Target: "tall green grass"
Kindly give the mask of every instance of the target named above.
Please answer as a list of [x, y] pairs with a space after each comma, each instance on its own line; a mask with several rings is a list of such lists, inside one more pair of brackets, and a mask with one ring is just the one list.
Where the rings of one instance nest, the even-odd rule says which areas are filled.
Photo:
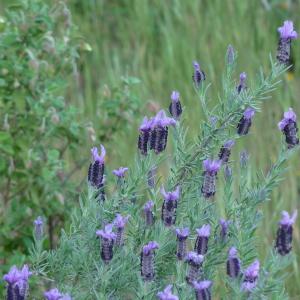
[[[121, 74], [128, 73], [142, 79], [138, 92], [144, 101], [144, 110], [146, 114], [150, 102], [156, 102], [165, 107], [168, 103], [170, 93], [174, 88], [180, 91], [189, 125], [189, 135], [193, 138], [197, 133], [199, 121], [202, 117], [200, 105], [194, 93], [191, 82], [192, 63], [195, 59], [199, 61], [212, 85], [209, 91], [212, 105], [219, 97], [218, 91], [222, 81], [220, 75], [224, 65], [224, 56], [228, 43], [232, 44], [238, 53], [238, 70], [247, 72], [250, 86], [255, 79], [260, 67], [268, 71], [269, 54], [275, 54], [277, 45], [277, 27], [286, 19], [292, 19], [300, 32], [300, 1], [264, 1], [254, 0], [248, 1], [234, 0], [230, 1], [218, 0], [187, 1], [173, 0], [131, 0], [99, 1], [87, 0], [83, 1], [72, 1], [74, 18], [87, 42], [91, 45], [93, 51], [82, 56], [82, 73], [85, 84], [83, 95], [84, 102], [80, 102], [76, 95], [72, 97], [84, 111], [86, 118], [96, 121], [93, 110], [101, 86], [105, 83], [109, 85], [114, 84]], [[280, 119], [284, 110], [291, 106], [300, 114], [300, 105], [298, 100], [300, 95], [299, 81], [300, 67], [300, 42], [296, 41], [293, 46], [294, 67], [291, 76], [286, 77], [271, 99], [256, 117], [251, 135], [237, 151], [246, 148], [250, 153], [252, 161], [256, 162], [257, 170], [262, 169], [266, 170], [280, 148], [281, 133], [277, 129], [277, 123]], [[298, 206], [299, 188], [299, 158], [295, 158], [291, 163], [285, 180], [265, 210], [266, 216], [261, 234], [265, 237], [265, 244], [260, 246], [264, 255], [264, 246], [271, 243], [276, 231], [276, 225], [281, 209], [290, 210]], [[128, 165], [133, 157], [134, 145], [137, 133], [133, 131], [128, 138], [127, 132], [119, 132], [116, 138], [119, 142], [117, 150], [110, 155], [121, 165]], [[291, 276], [288, 282], [289, 292], [296, 300], [300, 294], [299, 261], [294, 263]], [[295, 239], [294, 243], [296, 254], [300, 249], [300, 234], [299, 229], [295, 226]]]

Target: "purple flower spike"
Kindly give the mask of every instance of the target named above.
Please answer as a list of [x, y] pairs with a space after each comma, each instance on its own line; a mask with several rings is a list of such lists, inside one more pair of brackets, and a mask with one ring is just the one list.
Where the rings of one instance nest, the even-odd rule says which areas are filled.
[[127, 222], [128, 222], [129, 216], [125, 217], [119, 214], [117, 214], [115, 220], [114, 219], [114, 224], [117, 229], [116, 245], [119, 246], [123, 245], [124, 243], [124, 229]]
[[113, 256], [113, 246], [115, 241], [117, 237], [117, 233], [116, 235], [112, 230], [113, 228], [113, 224], [107, 224], [104, 229], [105, 230], [97, 230], [96, 233], [97, 236], [101, 237], [101, 257], [105, 264], [106, 263], [107, 264], [112, 260]]
[[194, 61], [193, 64], [194, 69], [193, 80], [196, 87], [197, 88], [199, 88], [201, 84], [206, 78], [205, 74], [200, 68], [200, 66], [198, 62]]
[[107, 224], [104, 229], [105, 230], [98, 230], [96, 231], [96, 235], [106, 239], [115, 240], [116, 238], [116, 234], [112, 231], [113, 227], [113, 224]]
[[120, 167], [119, 169], [113, 170], [113, 171], [112, 173], [116, 176], [120, 178], [121, 178], [125, 177], [125, 173], [129, 170], [128, 169], [127, 167]]
[[202, 264], [204, 259], [204, 255], [200, 255], [195, 252], [191, 251], [192, 252], [189, 252], [185, 258], [185, 261], [189, 264], [189, 268], [187, 272], [186, 279], [186, 280], [188, 284], [192, 284], [195, 280], [198, 280], [201, 270]]
[[288, 146], [288, 150], [299, 144], [299, 139], [297, 134], [298, 130], [296, 121], [297, 117], [295, 113], [292, 108], [288, 108], [290, 110], [284, 113], [284, 117], [278, 124], [278, 128], [282, 131], [285, 136], [285, 139]]
[[278, 28], [278, 32], [280, 33], [280, 38], [287, 39], [296, 39], [298, 37], [297, 33], [294, 29], [293, 27], [293, 23], [294, 22], [286, 20], [288, 21], [284, 21], [284, 22], [283, 26]]
[[210, 289], [212, 285], [212, 281], [205, 280], [203, 281], [195, 281], [193, 282], [193, 286], [195, 290], [196, 300], [211, 300], [211, 293]]
[[208, 198], [213, 197], [216, 191], [216, 177], [217, 173], [221, 166], [222, 162], [222, 160], [213, 160], [207, 159], [203, 161], [204, 175], [204, 177], [201, 189], [202, 195], [206, 198]]
[[240, 135], [247, 135], [252, 124], [252, 118], [253, 118], [255, 114], [255, 110], [253, 108], [249, 107], [244, 111], [243, 115], [238, 124], [237, 129], [237, 133]]
[[154, 223], [154, 216], [153, 212], [154, 202], [150, 200], [144, 205], [144, 210], [146, 225], [149, 226], [153, 225]]
[[278, 28], [278, 32], [280, 33], [279, 43], [278, 41], [277, 55], [276, 57], [281, 64], [285, 65], [289, 65], [290, 63], [291, 43], [292, 40], [297, 38], [297, 32], [294, 30], [292, 21], [285, 21], [283, 25], [283, 26]]
[[221, 148], [219, 154], [219, 158], [223, 164], [227, 163], [231, 154], [231, 148], [234, 146], [235, 142], [234, 140], [229, 140], [224, 143], [224, 144]]
[[158, 292], [157, 295], [158, 299], [163, 300], [179, 300], [179, 298], [175, 295], [172, 294], [172, 285], [168, 285], [162, 292]]
[[242, 290], [249, 292], [253, 290], [256, 287], [259, 274], [260, 266], [260, 264], [258, 260], [255, 260], [248, 268], [244, 270], [244, 279], [242, 285]]
[[146, 118], [145, 116], [144, 118], [141, 125], [140, 124], [139, 131], [140, 131], [138, 139], [138, 148], [140, 151], [142, 155], [147, 155], [148, 151], [148, 146], [153, 120], [148, 120], [147, 116]]
[[219, 160], [213, 160], [207, 159], [203, 161], [203, 167], [205, 171], [212, 174], [216, 174], [220, 168], [221, 166], [221, 161]]
[[99, 161], [101, 165], [102, 164], [104, 163], [104, 159], [106, 154], [106, 151], [103, 145], [100, 145], [101, 151], [101, 155], [98, 154], [98, 150], [97, 147], [93, 147], [91, 150], [92, 156], [94, 162]]
[[199, 254], [204, 255], [207, 253], [208, 249], [208, 242], [210, 235], [211, 228], [209, 224], [205, 224], [200, 228], [196, 229], [197, 234], [197, 238], [195, 244], [194, 250]]
[[189, 234], [189, 228], [185, 228], [179, 229], [178, 227], [175, 231], [177, 236], [177, 249], [176, 253], [177, 257], [179, 260], [183, 260], [186, 255], [186, 247], [187, 249], [186, 241]]
[[240, 81], [237, 87], [237, 91], [239, 95], [243, 90], [247, 89], [246, 88], [246, 82], [247, 76], [245, 72], [242, 72], [240, 75]]
[[36, 220], [34, 222], [35, 227], [34, 228], [34, 235], [36, 239], [37, 240], [41, 240], [43, 236], [43, 220], [41, 216], [38, 216]]
[[228, 230], [229, 224], [232, 222], [229, 220], [220, 219], [219, 223], [221, 228], [220, 233], [221, 240], [224, 242], [226, 239], [228, 234]]
[[293, 228], [293, 224], [295, 223], [297, 216], [297, 210], [295, 210], [293, 214], [290, 216], [288, 212], [284, 211], [282, 213], [282, 217], [279, 223], [279, 227], [277, 231], [277, 235], [276, 240], [275, 247], [278, 253], [283, 256], [289, 254], [292, 249]]
[[182, 115], [182, 110], [181, 103], [179, 99], [180, 95], [178, 91], [173, 91], [171, 95], [171, 100], [172, 100], [170, 105], [169, 106], [169, 111], [172, 116], [175, 120], [179, 120], [181, 113]]
[[154, 250], [159, 248], [159, 244], [155, 241], [150, 241], [149, 243], [144, 246], [143, 247], [143, 252], [146, 256], [147, 255]]
[[63, 295], [61, 294], [57, 288], [56, 288], [45, 292], [44, 295], [45, 299], [50, 300], [60, 300]]
[[238, 253], [236, 248], [234, 247], [232, 247], [229, 249], [227, 262], [226, 264], [227, 270], [227, 275], [231, 277], [231, 278], [235, 278], [238, 277], [241, 271], [241, 265], [240, 261], [238, 257]]
[[154, 241], [150, 241], [149, 243], [144, 246], [143, 246], [141, 254], [141, 274], [142, 278], [146, 281], [151, 281], [153, 280], [155, 276], [154, 261], [154, 250], [158, 248], [159, 247], [158, 243]]
[[9, 272], [3, 276], [3, 280], [12, 285], [19, 281], [22, 277], [21, 273], [17, 267], [16, 266], [12, 266]]
[[163, 186], [161, 189], [161, 194], [163, 195], [164, 199], [163, 205], [162, 208], [162, 212], [161, 217], [163, 222], [165, 226], [170, 226], [175, 224], [176, 219], [176, 215], [177, 203], [180, 196], [180, 188], [178, 185], [175, 190], [175, 191], [170, 192], [166, 192]]

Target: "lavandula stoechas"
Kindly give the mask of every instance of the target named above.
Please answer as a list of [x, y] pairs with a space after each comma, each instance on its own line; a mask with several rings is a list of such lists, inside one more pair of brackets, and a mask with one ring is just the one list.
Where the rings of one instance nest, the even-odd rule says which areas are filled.
[[176, 218], [176, 211], [178, 202], [180, 195], [180, 188], [178, 185], [175, 190], [171, 192], [166, 192], [163, 186], [161, 189], [161, 193], [164, 199], [162, 210], [161, 218], [165, 226], [171, 226], [175, 224]]
[[154, 202], [150, 200], [147, 202], [146, 203], [143, 208], [145, 217], [145, 222], [147, 226], [150, 226], [154, 224], [154, 216], [153, 212]]
[[202, 186], [201, 191], [204, 197], [207, 198], [213, 197], [216, 191], [216, 177], [217, 173], [221, 166], [222, 161], [218, 160], [213, 160], [207, 159], [203, 161], [204, 175], [204, 177]]
[[165, 150], [167, 144], [168, 132], [168, 126], [175, 126], [176, 124], [176, 120], [172, 118], [167, 117], [164, 110], [160, 110], [153, 119], [151, 123], [150, 145], [150, 149], [153, 149], [156, 154], [158, 154]]
[[229, 220], [220, 219], [219, 221], [220, 229], [220, 237], [221, 241], [225, 242], [227, 238], [228, 234], [228, 230], [229, 224], [232, 222]]
[[112, 231], [113, 227], [113, 224], [107, 224], [104, 228], [103, 230], [98, 230], [96, 231], [96, 235], [99, 237], [101, 237], [101, 257], [103, 261], [107, 264], [112, 260], [113, 256], [113, 249], [114, 243], [116, 239], [117, 235]]
[[43, 220], [41, 216], [38, 216], [36, 220], [34, 222], [34, 236], [37, 241], [38, 241], [42, 240], [43, 236]]
[[278, 45], [276, 59], [282, 64], [287, 65], [291, 64], [290, 63], [291, 41], [297, 38], [297, 32], [295, 31], [294, 30], [292, 21], [284, 21], [284, 22], [283, 26], [278, 28], [278, 31], [280, 35]]
[[226, 264], [226, 267], [227, 275], [232, 278], [235, 278], [239, 276], [241, 272], [241, 264], [240, 259], [239, 259], [237, 254], [237, 250], [235, 247], [231, 247], [228, 252], [228, 256]]
[[196, 87], [197, 88], [199, 88], [201, 84], [206, 78], [205, 73], [202, 71], [198, 62], [194, 61], [193, 64], [194, 69], [193, 80]]
[[10, 271], [6, 274], [3, 276], [3, 280], [7, 282], [7, 295], [6, 300], [25, 300], [27, 296], [28, 292], [28, 282], [29, 278], [32, 274], [29, 270], [28, 266], [24, 265], [22, 269], [20, 270], [15, 266], [11, 267]]
[[122, 246], [124, 243], [124, 229], [127, 222], [128, 222], [129, 216], [125, 217], [119, 214], [117, 214], [115, 219], [113, 223], [117, 230], [116, 237], [116, 246]]
[[284, 113], [284, 117], [278, 124], [278, 128], [282, 131], [285, 136], [285, 139], [289, 149], [290, 149], [299, 144], [299, 139], [297, 135], [298, 130], [296, 121], [297, 117], [295, 113], [292, 108], [288, 108], [290, 110]]
[[224, 164], [228, 162], [231, 154], [231, 148], [234, 146], [235, 142], [234, 140], [229, 140], [224, 143], [224, 144], [221, 148], [219, 154], [219, 158], [222, 162]]
[[150, 137], [151, 132], [152, 120], [148, 120], [147, 116], [146, 118], [145, 116], [139, 128], [138, 147], [142, 155], [147, 155], [148, 151], [148, 145]]
[[204, 256], [196, 253], [197, 252], [190, 251], [185, 258], [185, 261], [188, 263], [189, 267], [187, 273], [186, 279], [187, 283], [191, 284], [196, 280], [198, 280], [200, 275], [201, 269], [202, 264], [204, 259]]
[[157, 298], [160, 300], [179, 300], [179, 299], [176, 295], [172, 294], [172, 285], [168, 285], [162, 292], [158, 292], [157, 294]]
[[205, 280], [203, 281], [195, 281], [193, 282], [193, 286], [195, 290], [196, 300], [211, 300], [211, 291], [210, 289], [212, 285], [212, 281]]
[[297, 210], [290, 216], [288, 212], [284, 211], [282, 213], [282, 217], [279, 223], [279, 228], [278, 228], [276, 240], [275, 247], [278, 253], [283, 256], [289, 254], [292, 248], [292, 244], [293, 224], [295, 223], [297, 216]]
[[171, 102], [169, 106], [169, 111], [172, 116], [175, 120], [179, 120], [180, 117], [182, 113], [182, 108], [180, 100], [180, 95], [178, 91], [173, 91], [171, 95]]
[[240, 75], [240, 79], [239, 83], [237, 87], [237, 91], [239, 95], [243, 90], [245, 90], [247, 88], [246, 85], [247, 74], [244, 72], [243, 71]]
[[176, 253], [177, 257], [179, 260], [183, 260], [185, 258], [186, 254], [186, 247], [187, 247], [186, 243], [189, 233], [189, 228], [183, 228], [181, 229], [179, 228], [176, 229], [177, 243], [177, 249]]
[[258, 260], [255, 260], [249, 267], [244, 270], [243, 275], [244, 276], [242, 286], [242, 290], [247, 291], [245, 292], [250, 292], [256, 287], [259, 274], [260, 264]]
[[128, 168], [126, 167], [121, 167], [118, 169], [116, 169], [111, 172], [117, 177], [117, 185], [120, 187], [118, 188], [122, 188], [122, 187], [125, 182], [125, 174], [128, 170]]
[[72, 298], [67, 294], [63, 294], [56, 288], [55, 288], [48, 291], [44, 292], [44, 296], [46, 300], [72, 300]]
[[153, 280], [155, 276], [154, 259], [154, 251], [159, 247], [158, 243], [154, 241], [150, 241], [149, 243], [144, 246], [143, 247], [141, 253], [141, 274], [142, 278], [146, 281], [151, 281]]
[[207, 253], [208, 249], [208, 242], [210, 235], [211, 228], [209, 224], [205, 224], [200, 228], [196, 229], [197, 234], [197, 238], [195, 243], [194, 250], [199, 254], [204, 255]]
[[255, 111], [254, 109], [249, 107], [244, 112], [242, 117], [239, 122], [237, 126], [237, 133], [240, 135], [247, 135], [252, 124], [252, 119], [255, 113]]

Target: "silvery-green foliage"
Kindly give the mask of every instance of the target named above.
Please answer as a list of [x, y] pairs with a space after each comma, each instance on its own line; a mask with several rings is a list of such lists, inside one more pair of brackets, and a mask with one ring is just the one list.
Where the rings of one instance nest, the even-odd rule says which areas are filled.
[[[47, 276], [55, 281], [56, 286], [72, 295], [74, 299], [155, 299], [157, 292], [162, 290], [169, 284], [173, 284], [173, 291], [182, 299], [195, 299], [194, 289], [186, 283], [187, 263], [177, 260], [175, 228], [190, 227], [190, 233], [187, 243], [189, 250], [193, 250], [196, 237], [195, 230], [205, 224], [211, 224], [211, 233], [208, 243], [208, 251], [205, 256], [201, 273], [202, 279], [213, 280], [212, 298], [233, 299], [282, 299], [286, 297], [283, 280], [286, 274], [284, 270], [292, 259], [292, 254], [282, 258], [274, 251], [271, 243], [266, 258], [258, 257], [258, 244], [262, 237], [256, 233], [263, 217], [262, 204], [270, 199], [271, 192], [281, 182], [285, 169], [285, 162], [296, 150], [280, 149], [277, 161], [272, 163], [266, 162], [270, 166], [267, 173], [256, 172], [257, 176], [251, 176], [252, 153], [241, 160], [233, 154], [227, 168], [223, 167], [218, 173], [216, 195], [211, 199], [205, 199], [201, 193], [203, 174], [202, 161], [208, 158], [216, 158], [222, 145], [229, 139], [235, 139], [237, 144], [241, 138], [254, 139], [251, 134], [244, 137], [239, 137], [236, 133], [236, 127], [245, 109], [250, 106], [260, 112], [261, 105], [280, 82], [279, 78], [285, 69], [271, 60], [271, 73], [265, 77], [262, 70], [256, 83], [237, 94], [234, 78], [236, 59], [234, 54], [234, 60], [228, 64], [223, 77], [223, 88], [219, 102], [215, 107], [211, 107], [207, 98], [207, 91], [210, 85], [203, 83], [196, 89], [203, 111], [204, 118], [201, 122], [199, 134], [195, 141], [188, 141], [187, 136], [187, 118], [183, 109], [182, 119], [175, 128], [170, 130], [170, 136], [173, 143], [172, 151], [156, 156], [152, 153], [143, 158], [137, 154], [135, 164], [129, 170], [122, 185], [114, 189], [107, 197], [106, 201], [99, 203], [95, 201], [95, 191], [89, 187], [88, 192], [80, 197], [80, 208], [73, 210], [71, 227], [62, 232], [58, 248], [48, 253], [43, 262], [35, 264], [36, 272], [41, 268], [47, 271]], [[96, 237], [96, 230], [113, 221], [117, 212], [130, 217], [125, 229], [124, 247], [115, 247], [113, 260], [107, 265], [100, 259], [100, 242]], [[226, 276], [226, 264], [228, 249], [233, 246], [237, 248], [242, 268], [246, 268], [256, 258], [260, 259], [261, 265], [257, 286], [250, 294], [241, 290], [242, 277], [233, 279]], [[180, 185], [181, 193], [177, 209], [176, 224], [174, 228], [165, 227], [160, 219], [163, 200], [159, 190], [162, 183], [168, 191]], [[159, 245], [155, 255], [155, 281], [144, 282], [140, 273], [140, 256], [142, 247], [150, 241], [156, 241]], [[146, 225], [143, 212], [143, 205], [150, 199], [154, 201], [155, 224], [151, 226]], [[167, 166], [167, 175], [156, 178], [155, 188], [147, 185], [149, 171], [159, 166]], [[221, 217], [230, 221], [226, 239], [220, 237], [220, 228], [219, 221]], [[270, 130], [274, 130], [274, 124], [269, 124]], [[108, 181], [107, 186], [112, 187], [113, 183]]]

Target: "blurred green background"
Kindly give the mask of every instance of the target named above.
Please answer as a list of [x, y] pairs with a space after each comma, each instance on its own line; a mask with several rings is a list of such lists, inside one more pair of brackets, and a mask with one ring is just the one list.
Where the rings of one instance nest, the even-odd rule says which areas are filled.
[[[248, 75], [248, 86], [255, 80], [260, 66], [266, 73], [269, 69], [269, 54], [275, 55], [277, 46], [277, 28], [286, 19], [293, 20], [297, 31], [300, 32], [300, 0], [133, 0], [67, 0], [72, 13], [73, 21], [78, 27], [78, 32], [85, 40], [78, 67], [77, 81], [71, 78], [66, 96], [68, 101], [79, 108], [82, 122], [89, 128], [107, 128], [105, 143], [109, 153], [107, 162], [112, 168], [129, 165], [133, 162], [137, 135], [136, 129], [144, 114], [150, 115], [160, 107], [167, 107], [171, 91], [175, 89], [180, 92], [185, 111], [190, 137], [196, 136], [201, 118], [201, 109], [194, 92], [191, 80], [193, 60], [198, 60], [206, 73], [207, 81], [213, 83], [208, 94], [211, 104], [218, 98], [225, 61], [225, 55], [228, 44], [232, 44], [238, 53], [237, 81], [240, 72], [245, 71]], [[283, 79], [282, 83], [272, 95], [272, 99], [264, 105], [261, 113], [256, 115], [251, 135], [243, 140], [235, 149], [236, 154], [245, 147], [250, 153], [253, 172], [260, 169], [267, 170], [271, 161], [275, 160], [281, 141], [281, 134], [276, 128], [284, 110], [291, 106], [300, 116], [300, 41], [296, 40], [293, 44], [292, 54], [295, 66]], [[281, 209], [290, 211], [299, 206], [299, 157], [294, 157], [285, 180], [273, 195], [271, 203], [263, 207], [265, 216], [261, 234], [263, 243], [261, 244], [262, 256], [264, 247], [271, 244], [276, 230], [276, 225]], [[134, 109], [142, 113], [139, 117], [119, 108], [118, 113], [131, 127], [118, 127], [114, 132], [109, 132], [110, 127], [108, 115], [115, 88], [127, 80], [129, 75], [132, 85], [129, 97], [136, 99]], [[288, 280], [288, 289], [292, 299], [299, 299], [300, 295], [299, 263], [295, 262]], [[300, 250], [299, 219], [294, 232], [294, 244], [296, 255]], [[92, 140], [81, 152], [89, 156], [89, 149], [93, 144]], [[0, 4], [1, 9], [10, 1], [2, 0]], [[101, 142], [101, 136], [96, 133], [97, 143]], [[126, 100], [127, 90], [120, 95]], [[79, 178], [83, 178], [85, 174], [83, 170]]]

